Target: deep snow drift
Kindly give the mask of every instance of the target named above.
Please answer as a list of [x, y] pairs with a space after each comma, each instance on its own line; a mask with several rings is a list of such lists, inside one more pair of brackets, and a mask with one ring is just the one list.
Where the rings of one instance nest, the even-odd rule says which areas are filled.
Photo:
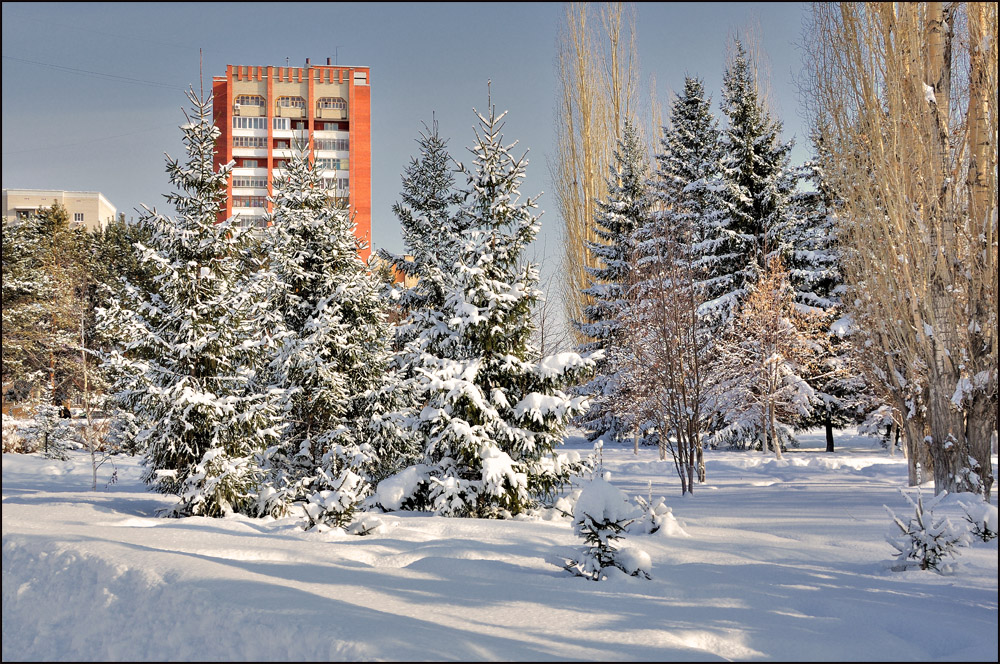
[[[890, 457], [874, 440], [842, 432], [834, 455], [823, 452], [821, 435], [802, 436], [802, 448], [789, 451], [783, 463], [758, 453], [707, 452], [708, 482], [682, 500], [672, 466], [650, 449], [604, 448], [603, 465], [613, 484], [632, 496], [665, 496], [679, 526], [624, 540], [649, 553], [652, 580], [616, 575], [601, 583], [573, 576], [546, 560], [580, 545], [569, 520], [550, 511], [538, 518], [503, 521], [445, 518], [419, 513], [384, 513], [378, 531], [364, 537], [302, 531], [295, 519], [157, 519], [155, 511], [172, 503], [171, 498], [145, 491], [135, 458], [117, 459], [117, 483], [109, 485], [111, 466], [102, 467], [98, 492], [91, 492], [89, 458], [78, 454], [65, 463], [32, 456], [3, 454], [3, 660], [721, 660], [998, 660], [997, 540], [962, 548], [951, 576], [928, 571], [891, 572], [893, 549], [885, 540], [892, 524], [883, 504], [901, 516], [913, 513], [898, 489], [907, 487], [905, 461]], [[940, 509], [960, 522], [959, 497], [948, 496]], [[566, 446], [587, 453], [590, 448], [581, 437], [572, 437]]]

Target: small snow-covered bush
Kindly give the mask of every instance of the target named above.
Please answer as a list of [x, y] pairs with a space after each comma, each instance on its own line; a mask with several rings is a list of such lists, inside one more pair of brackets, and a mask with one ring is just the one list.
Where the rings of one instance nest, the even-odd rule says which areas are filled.
[[620, 547], [617, 542], [623, 538], [629, 525], [640, 516], [640, 511], [621, 490], [612, 485], [606, 478], [595, 478], [583, 486], [574, 508], [573, 524], [575, 533], [584, 539], [586, 546], [564, 566], [571, 573], [597, 581], [607, 577], [605, 570], [609, 568], [617, 568], [629, 575], [650, 578], [651, 563], [647, 552], [633, 547]]
[[998, 508], [984, 501], [978, 501], [974, 503], [967, 503], [959, 501], [965, 513], [965, 518], [971, 525], [971, 534], [985, 543], [997, 538], [998, 530]]
[[901, 571], [917, 566], [922, 570], [932, 569], [942, 573], [951, 571], [950, 565], [942, 562], [946, 557], [957, 555], [957, 547], [969, 545], [968, 533], [965, 529], [956, 527], [947, 517], [934, 515], [934, 509], [948, 493], [944, 492], [928, 501], [926, 507], [918, 487], [916, 501], [901, 490], [900, 492], [915, 510], [915, 515], [905, 522], [894, 514], [888, 507], [884, 506], [892, 519], [898, 532], [894, 531], [887, 536], [887, 542], [897, 550], [896, 562], [891, 569]]
[[[254, 515], [258, 513], [258, 497], [260, 473], [257, 460], [250, 457], [230, 457], [221, 447], [213, 447], [208, 450], [181, 486], [179, 503], [165, 513], [169, 516], [179, 517], [194, 516], [223, 517], [235, 513]], [[160, 472], [164, 476], [171, 471]]]
[[640, 514], [625, 528], [630, 535], [656, 534], [668, 536], [679, 536], [684, 537], [688, 536], [672, 513], [672, 508], [666, 505], [664, 496], [648, 500], [640, 496], [635, 496], [634, 501]]
[[26, 426], [27, 422], [23, 420], [17, 420], [4, 415], [2, 423], [2, 453], [8, 453], [27, 454], [35, 451], [34, 442], [24, 436], [22, 429]]
[[358, 505], [361, 500], [361, 492], [364, 486], [364, 480], [358, 475], [347, 469], [341, 477], [336, 489], [319, 491], [310, 496], [305, 506], [308, 523], [307, 530], [318, 526], [340, 528], [347, 528], [353, 519]]
[[37, 404], [33, 410], [33, 419], [23, 427], [19, 429], [19, 435], [28, 442], [29, 446], [42, 453], [47, 457], [57, 459], [66, 459], [68, 450], [81, 447], [73, 438], [74, 431], [67, 419], [61, 417], [60, 407], [43, 400]]

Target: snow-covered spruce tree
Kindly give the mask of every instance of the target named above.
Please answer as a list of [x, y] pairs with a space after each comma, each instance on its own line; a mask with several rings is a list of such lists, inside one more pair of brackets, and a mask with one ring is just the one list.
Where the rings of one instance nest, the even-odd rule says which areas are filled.
[[401, 201], [394, 204], [393, 211], [400, 221], [405, 253], [399, 256], [380, 248], [378, 255], [405, 277], [418, 280], [411, 287], [391, 288], [389, 295], [402, 318], [394, 327], [394, 352], [390, 367], [398, 387], [393, 393], [395, 408], [387, 414], [386, 423], [398, 428], [394, 439], [399, 443], [396, 455], [380, 464], [384, 477], [418, 462], [422, 455], [422, 448], [415, 435], [406, 436], [403, 432], [410, 429], [406, 423], [420, 404], [415, 401], [414, 381], [418, 380], [415, 369], [419, 359], [419, 346], [407, 345], [440, 321], [436, 313], [444, 306], [446, 295], [453, 288], [467, 219], [458, 213], [462, 195], [455, 188], [455, 165], [447, 149], [447, 141], [441, 137], [436, 123], [418, 138], [419, 155], [411, 161], [402, 177]]
[[630, 525], [644, 516], [641, 508], [629, 501], [628, 496], [605, 478], [596, 477], [584, 484], [573, 510], [573, 524], [575, 534], [583, 539], [586, 545], [574, 559], [568, 561], [564, 567], [573, 574], [597, 581], [607, 578], [607, 569], [616, 568], [631, 576], [641, 576], [647, 579], [652, 566], [648, 553], [640, 549], [620, 546], [619, 541], [624, 538]]
[[113, 299], [101, 322], [121, 336], [122, 345], [107, 358], [119, 377], [119, 401], [135, 414], [142, 428], [140, 439], [146, 446], [144, 480], [156, 490], [181, 496], [173, 515], [223, 516], [233, 512], [257, 514], [260, 479], [259, 455], [276, 435], [274, 408], [270, 395], [253, 391], [254, 375], [269, 342], [264, 322], [262, 293], [257, 281], [247, 278], [244, 255], [250, 242], [249, 234], [227, 220], [219, 222], [217, 216], [225, 196], [225, 184], [231, 165], [214, 170], [213, 161], [218, 130], [212, 123], [212, 103], [188, 91], [192, 111], [182, 129], [189, 158], [184, 164], [167, 156], [167, 172], [176, 191], [166, 196], [178, 214], [170, 218], [148, 208], [140, 221], [154, 229], [148, 245], [138, 245], [143, 263], [156, 273], [146, 291], [129, 285], [123, 297]]
[[[399, 294], [399, 305], [404, 314], [430, 306], [440, 306], [444, 297], [442, 278], [452, 275], [461, 250], [464, 217], [456, 213], [462, 198], [455, 188], [455, 174], [453, 161], [447, 149], [447, 141], [441, 137], [435, 120], [429, 129], [418, 138], [419, 156], [412, 159], [402, 177], [401, 201], [394, 204], [392, 209], [400, 223], [405, 254], [400, 256], [379, 248], [378, 254], [405, 277], [418, 279], [417, 285]], [[414, 329], [415, 320], [397, 327], [402, 340], [413, 336], [420, 328]]]
[[[734, 45], [734, 54], [724, 74], [722, 98], [722, 110], [729, 122], [722, 136], [721, 176], [715, 182], [721, 216], [717, 227], [719, 241], [711, 245], [711, 257], [704, 262], [709, 271], [706, 281], [712, 287], [698, 313], [721, 335], [735, 317], [773, 259], [784, 254], [789, 249], [783, 238], [789, 222], [789, 196], [794, 186], [794, 178], [789, 169], [789, 153], [793, 144], [780, 142], [781, 122], [772, 118], [760, 94], [753, 65], [738, 38]], [[737, 416], [718, 409], [711, 419], [709, 445], [727, 444], [738, 447], [750, 447], [760, 440], [762, 431], [755, 429], [734, 429], [731, 425]], [[716, 401], [720, 404], [739, 404], [739, 396], [721, 394]]]
[[637, 266], [674, 253], [665, 246], [668, 242], [676, 242], [689, 263], [702, 300], [713, 299], [722, 293], [726, 282], [725, 278], [713, 278], [716, 263], [726, 258], [719, 250], [723, 240], [721, 225], [724, 220], [715, 192], [721, 169], [720, 134], [717, 121], [710, 109], [711, 100], [705, 94], [703, 83], [698, 79], [686, 76], [684, 89], [671, 106], [669, 127], [664, 127], [656, 159], [656, 169], [649, 182], [654, 208], [647, 223], [637, 230]]
[[24, 219], [3, 221], [3, 286], [2, 291], [3, 385], [24, 396], [43, 387], [41, 381], [47, 381], [51, 389], [49, 403], [62, 403], [70, 398], [80, 382], [79, 356], [75, 351], [80, 316], [88, 312], [87, 290], [83, 285], [86, 277], [89, 237], [84, 229], [72, 227], [66, 207], [56, 204]]
[[914, 510], [914, 515], [905, 523], [888, 506], [884, 506], [895, 527], [885, 540], [896, 550], [896, 562], [892, 567], [892, 571], [903, 571], [915, 567], [924, 570], [931, 569], [943, 574], [951, 571], [951, 565], [944, 562], [945, 558], [957, 556], [957, 547], [970, 545], [969, 530], [962, 526], [955, 526], [947, 516], [934, 515], [934, 510], [948, 493], [945, 491], [931, 498], [925, 505], [918, 486], [916, 500], [901, 490], [899, 491]]
[[[526, 158], [514, 159], [501, 139], [502, 120], [491, 104], [487, 115], [480, 114], [472, 169], [460, 168], [468, 179], [460, 212], [468, 229], [455, 270], [454, 280], [440, 308], [430, 308], [420, 336], [410, 342], [408, 351], [415, 359], [415, 400], [419, 405], [410, 423], [422, 446], [420, 461], [379, 487], [382, 507], [430, 509], [441, 515], [495, 517], [523, 512], [538, 496], [554, 494], [577, 468], [555, 452], [565, 433], [566, 423], [586, 405], [583, 397], [569, 397], [563, 390], [592, 368], [599, 354], [564, 353], [531, 361], [531, 307], [537, 296], [538, 267], [522, 263], [522, 253], [540, 229], [533, 199], [520, 202], [519, 187], [525, 175]], [[381, 490], [389, 487], [399, 488], [391, 506]]]
[[[808, 162], [794, 173], [801, 183], [810, 183], [791, 195], [789, 203], [789, 223], [784, 234], [788, 249], [789, 280], [794, 292], [795, 305], [806, 324], [803, 330], [811, 340], [814, 351], [802, 374], [815, 393], [816, 401], [809, 415], [797, 419], [794, 424], [798, 430], [820, 427], [825, 428], [827, 452], [834, 452], [834, 429], [861, 422], [867, 411], [874, 407], [870, 390], [862, 374], [856, 367], [856, 353], [852, 353], [853, 329], [842, 303], [842, 297], [846, 289], [840, 269], [840, 251], [837, 245], [837, 228], [834, 196], [825, 182], [821, 165], [816, 162]], [[813, 142], [817, 150], [823, 150], [819, 140]]]
[[591, 340], [580, 348], [584, 353], [602, 349], [607, 355], [596, 364], [595, 376], [578, 391], [590, 399], [589, 409], [577, 420], [587, 431], [588, 440], [604, 439], [608, 443], [625, 440], [632, 437], [635, 427], [614, 404], [620, 399], [620, 367], [616, 366], [608, 350], [621, 344], [621, 328], [627, 290], [631, 281], [634, 246], [633, 234], [646, 220], [649, 209], [649, 198], [646, 188], [646, 166], [642, 146], [635, 128], [630, 121], [625, 121], [622, 137], [617, 143], [606, 181], [608, 193], [606, 200], [596, 202], [593, 231], [597, 241], [585, 243], [597, 267], [586, 267], [590, 285], [583, 291], [591, 303], [584, 307], [582, 320], [575, 323], [581, 335]]
[[682, 475], [682, 492], [695, 470], [700, 481], [705, 481], [701, 438], [709, 410], [704, 400], [708, 393], [707, 367], [702, 366], [711, 341], [709, 324], [696, 314], [708, 290], [704, 260], [717, 233], [718, 212], [709, 183], [719, 174], [719, 133], [700, 80], [688, 77], [682, 94], [672, 103], [669, 127], [664, 127], [656, 160], [657, 168], [648, 183], [654, 205], [644, 224], [635, 231], [635, 256], [623, 350], [630, 368], [627, 382], [632, 386], [630, 403], [642, 413], [640, 426], [668, 432], [667, 438], [646, 434], [648, 441], [660, 444], [661, 455], [670, 449]]
[[30, 442], [31, 448], [42, 453], [46, 457], [57, 459], [67, 459], [66, 453], [73, 445], [73, 429], [69, 421], [61, 416], [62, 408], [56, 402], [53, 393], [51, 381], [41, 380], [41, 393], [37, 402], [32, 409], [32, 419], [29, 425], [20, 428], [19, 433], [25, 440]]
[[752, 65], [740, 41], [736, 40], [734, 57], [725, 71], [722, 96], [722, 110], [729, 122], [722, 135], [721, 174], [715, 184], [722, 215], [718, 223], [718, 240], [707, 247], [705, 263], [709, 272], [707, 281], [712, 287], [702, 308], [702, 315], [713, 319], [721, 326], [736, 314], [749, 289], [760, 276], [770, 255], [783, 253], [787, 248], [781, 240], [788, 221], [788, 197], [794, 185], [788, 166], [791, 143], [780, 143], [781, 122], [771, 117], [759, 92]]
[[[278, 180], [263, 245], [270, 264], [264, 275], [277, 330], [268, 368], [269, 381], [282, 395], [283, 428], [280, 446], [270, 452], [269, 511], [283, 514], [292, 502], [310, 501], [324, 504], [314, 521], [341, 527], [348, 523], [358, 502], [371, 490], [369, 479], [382, 458], [393, 455], [392, 436], [381, 430], [380, 398], [387, 379], [391, 337], [385, 300], [380, 296], [381, 285], [358, 254], [358, 242], [349, 208], [333, 204], [322, 187], [322, 175], [303, 149], [295, 154]], [[330, 502], [330, 492], [337, 492], [337, 500]]]

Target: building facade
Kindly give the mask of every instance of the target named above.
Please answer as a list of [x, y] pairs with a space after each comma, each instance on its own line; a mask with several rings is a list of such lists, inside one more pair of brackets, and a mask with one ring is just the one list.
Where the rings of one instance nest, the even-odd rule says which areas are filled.
[[331, 65], [313, 65], [307, 58], [305, 67], [244, 66], [227, 65], [225, 76], [213, 77], [213, 120], [221, 132], [216, 157], [216, 166], [235, 161], [227, 193], [227, 208], [219, 215], [225, 218], [235, 215], [242, 225], [261, 226], [270, 207], [266, 197], [274, 195], [274, 181], [297, 148], [306, 147], [322, 169], [324, 184], [331, 197], [349, 202], [357, 225], [355, 233], [364, 246], [360, 253], [365, 260], [370, 256], [371, 232], [371, 101], [369, 68]]
[[56, 203], [67, 209], [70, 225], [81, 225], [90, 230], [102, 229], [116, 217], [117, 209], [99, 192], [23, 189], [2, 189], [3, 217], [22, 219], [36, 213], [41, 209], [51, 207]]

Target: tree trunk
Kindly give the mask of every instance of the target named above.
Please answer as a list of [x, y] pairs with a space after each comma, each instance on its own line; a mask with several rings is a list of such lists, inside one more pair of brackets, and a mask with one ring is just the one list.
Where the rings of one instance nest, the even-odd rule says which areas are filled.
[[[894, 457], [899, 437], [898, 426], [893, 418], [888, 435], [888, 440], [890, 452], [890, 456]], [[906, 458], [906, 453], [905, 448], [903, 448], [904, 458]]]
[[706, 479], [706, 471], [703, 450], [703, 444], [700, 432], [695, 430], [694, 434], [696, 442], [696, 451], [697, 463], [698, 481], [701, 483], [705, 483]]
[[771, 437], [771, 442], [774, 448], [776, 457], [779, 460], [783, 458], [781, 448], [781, 443], [777, 436], [775, 422], [775, 413], [774, 404], [772, 403], [769, 407], [769, 425]]
[[923, 420], [915, 418], [908, 418], [903, 421], [904, 440], [908, 455], [908, 480], [909, 486], [918, 486], [927, 480], [931, 475], [933, 463], [930, 457], [928, 445], [924, 442], [925, 430]]
[[826, 452], [831, 453], [835, 452], [834, 445], [834, 441], [832, 421], [829, 409], [829, 404], [827, 407], [825, 421], [826, 445]]
[[991, 456], [991, 444], [997, 424], [997, 417], [996, 404], [983, 394], [977, 394], [968, 408], [966, 423], [966, 438], [969, 444], [972, 458], [976, 460], [976, 467], [972, 469], [978, 474], [980, 488], [987, 502], [989, 501], [994, 480], [994, 473]]

